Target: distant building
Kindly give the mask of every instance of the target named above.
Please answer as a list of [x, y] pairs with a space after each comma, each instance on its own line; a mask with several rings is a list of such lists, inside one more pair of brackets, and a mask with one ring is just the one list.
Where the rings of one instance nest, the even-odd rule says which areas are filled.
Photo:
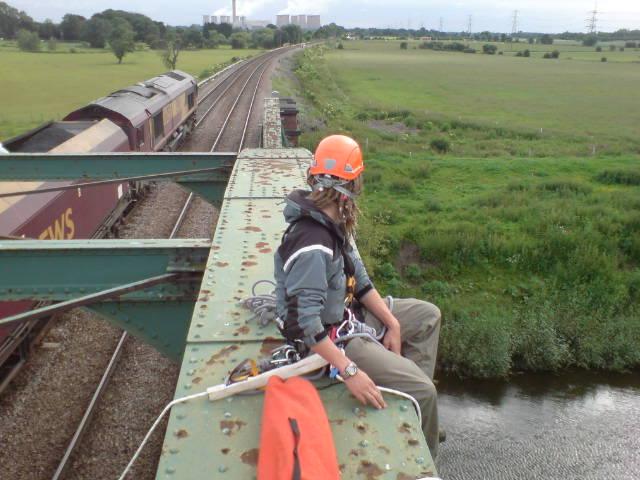
[[218, 23], [218, 17], [214, 15], [213, 15], [211, 16], [210, 17], [210, 22], [213, 23]]
[[302, 28], [303, 30], [307, 28], [307, 22], [306, 15], [294, 15], [296, 16], [291, 16], [291, 23], [298, 26]]
[[232, 21], [230, 16], [220, 16], [220, 23], [223, 23], [232, 24]]
[[206, 25], [210, 23], [211, 23], [211, 16], [209, 15], [203, 15], [203, 24]]
[[277, 15], [276, 20], [276, 26], [280, 27], [284, 26], [289, 25], [291, 21], [290, 19], [290, 15], [286, 14], [287, 15]]
[[317, 30], [321, 28], [321, 19], [320, 15], [307, 15], [306, 20], [306, 28], [310, 30]]
[[246, 27], [247, 21], [245, 16], [241, 16], [237, 17], [237, 25], [238, 25], [244, 28]]

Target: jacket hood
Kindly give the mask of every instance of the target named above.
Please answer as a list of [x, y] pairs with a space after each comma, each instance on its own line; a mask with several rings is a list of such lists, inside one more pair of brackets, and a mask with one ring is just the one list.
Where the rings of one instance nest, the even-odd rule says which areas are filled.
[[323, 212], [308, 198], [311, 192], [306, 190], [295, 190], [285, 200], [286, 205], [283, 212], [286, 222], [291, 224], [303, 218], [307, 217], [311, 218], [336, 234], [340, 240], [344, 241], [345, 234], [342, 228]]

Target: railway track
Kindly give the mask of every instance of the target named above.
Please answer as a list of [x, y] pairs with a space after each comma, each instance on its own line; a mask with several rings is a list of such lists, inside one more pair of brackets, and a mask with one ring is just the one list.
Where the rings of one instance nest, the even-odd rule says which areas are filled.
[[[27, 376], [38, 374], [31, 366], [20, 379], [20, 390], [11, 392], [10, 397], [17, 407], [4, 411], [3, 415], [13, 412], [0, 427], [0, 466], [0, 477], [45, 479], [84, 478], [107, 478], [120, 472], [152, 420], [148, 416], [170, 400], [177, 375], [175, 365], [144, 344], [113, 329], [108, 333], [105, 326], [95, 327], [101, 336], [91, 332], [91, 341], [84, 347], [76, 340], [72, 341], [79, 363], [70, 360], [63, 362], [67, 367], [51, 366], [49, 376], [31, 381]], [[239, 151], [245, 147], [259, 146], [259, 137], [252, 129], [257, 130], [259, 110], [256, 101], [262, 94], [271, 92], [263, 81], [274, 61], [289, 49], [280, 49], [227, 68], [202, 84], [197, 112], [198, 126], [182, 149], [193, 151]], [[182, 224], [185, 237], [202, 238], [211, 234], [216, 222], [216, 215], [211, 206], [198, 197], [186, 200], [187, 195], [176, 185], [157, 186], [121, 229], [124, 238], [157, 238], [177, 236]], [[162, 440], [160, 435], [154, 445], [153, 438], [146, 457], [141, 459], [133, 474], [137, 479], [150, 479], [161, 450]], [[70, 328], [78, 328], [82, 323], [75, 319]], [[57, 396], [57, 402], [52, 402], [52, 388]], [[73, 390], [63, 386], [69, 382], [73, 382]], [[10, 400], [6, 397], [4, 406], [9, 408]], [[66, 330], [62, 323], [57, 332]], [[88, 358], [92, 364], [85, 367]], [[42, 359], [34, 364], [44, 364]]]
[[246, 146], [258, 146], [258, 135], [250, 137], [251, 118], [256, 111], [256, 101], [264, 76], [276, 59], [294, 47], [284, 47], [267, 53], [251, 59], [231, 70], [225, 73], [200, 96], [197, 114], [196, 129], [191, 140], [187, 142], [184, 149], [188, 151], [227, 151], [238, 152]]
[[[122, 333], [97, 387], [65, 452], [52, 477], [52, 480], [60, 480], [67, 470], [73, 455], [80, 443], [90, 423], [96, 409], [118, 364], [126, 343], [129, 337], [126, 331]], [[175, 239], [187, 216], [187, 213], [193, 202], [195, 194], [191, 193], [188, 196], [168, 237], [170, 239]]]

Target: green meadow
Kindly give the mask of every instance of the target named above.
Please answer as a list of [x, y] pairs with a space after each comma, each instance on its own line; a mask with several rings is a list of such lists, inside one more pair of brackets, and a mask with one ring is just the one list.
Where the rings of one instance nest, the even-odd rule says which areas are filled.
[[463, 376], [497, 377], [521, 370], [552, 371], [573, 367], [621, 371], [640, 366], [640, 162], [638, 86], [640, 65], [627, 62], [601, 64], [590, 60], [526, 58], [399, 49], [399, 42], [344, 42], [344, 49], [310, 48], [296, 58], [295, 78], [280, 77], [275, 88], [300, 98], [304, 146], [312, 148], [323, 135], [339, 132], [355, 136], [366, 150], [366, 173], [358, 244], [379, 289], [388, 294], [425, 298], [439, 305], [444, 315], [439, 366]]
[[[6, 139], [35, 127], [44, 122], [57, 119], [97, 98], [104, 96], [120, 88], [139, 82], [166, 71], [158, 52], [147, 50], [134, 52], [126, 56], [122, 65], [118, 65], [112, 53], [107, 50], [94, 50], [71, 44], [59, 44], [56, 52], [27, 53], [18, 51], [13, 42], [0, 42], [0, 139]], [[185, 51], [181, 53], [177, 68], [197, 76], [228, 61], [235, 56], [245, 56], [255, 54], [256, 50], [232, 50], [228, 47], [212, 50]], [[69, 53], [72, 48], [76, 53]]]

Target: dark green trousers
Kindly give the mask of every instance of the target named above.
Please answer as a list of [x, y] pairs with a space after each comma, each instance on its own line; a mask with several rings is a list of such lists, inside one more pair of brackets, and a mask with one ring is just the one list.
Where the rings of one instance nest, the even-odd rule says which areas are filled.
[[[393, 299], [392, 312], [401, 325], [402, 347], [402, 357], [373, 342], [362, 338], [354, 339], [347, 344], [346, 353], [377, 385], [401, 391], [414, 397], [420, 405], [423, 419], [422, 428], [432, 456], [435, 460], [438, 450], [438, 426], [437, 393], [433, 381], [438, 346], [441, 316], [440, 311], [434, 304], [415, 299]], [[380, 332], [383, 324], [369, 312], [365, 312], [365, 322]]]

